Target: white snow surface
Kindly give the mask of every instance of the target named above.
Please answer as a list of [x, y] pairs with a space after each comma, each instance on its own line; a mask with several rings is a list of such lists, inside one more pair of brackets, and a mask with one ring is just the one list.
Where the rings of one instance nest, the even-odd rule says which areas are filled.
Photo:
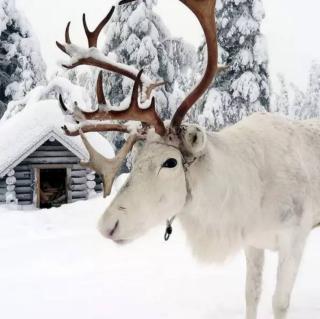
[[[80, 137], [67, 137], [61, 128], [65, 123], [65, 117], [60, 108], [58, 101], [54, 100], [45, 100], [35, 103], [27, 104], [24, 109], [11, 118], [0, 123], [0, 176], [4, 175], [12, 168], [20, 162], [33, 151], [51, 137], [54, 137], [67, 147], [82, 159], [88, 160], [88, 153]], [[87, 133], [86, 135], [93, 146], [104, 156], [110, 158], [114, 157], [114, 151], [111, 145], [103, 136], [98, 133]]]
[[[95, 198], [87, 201], [66, 205], [58, 209], [44, 210], [16, 211], [0, 206], [0, 318], [13, 319], [68, 319], [72, 318], [83, 319], [165, 319], [244, 319], [244, 296], [245, 266], [243, 253], [223, 265], [201, 265], [193, 259], [185, 242], [184, 234], [177, 221], [174, 225], [174, 232], [169, 242], [164, 242], [163, 238], [164, 226], [153, 230], [143, 238], [125, 246], [118, 246], [102, 237], [96, 229], [97, 220], [112, 199]], [[294, 292], [289, 319], [320, 318], [319, 298], [320, 290], [317, 280], [320, 267], [320, 231], [314, 231], [309, 240]], [[276, 275], [276, 259], [274, 254], [268, 254], [264, 280], [264, 290], [259, 318], [264, 319], [271, 318], [271, 298]], [[125, 178], [124, 176], [113, 191], [113, 196]]]

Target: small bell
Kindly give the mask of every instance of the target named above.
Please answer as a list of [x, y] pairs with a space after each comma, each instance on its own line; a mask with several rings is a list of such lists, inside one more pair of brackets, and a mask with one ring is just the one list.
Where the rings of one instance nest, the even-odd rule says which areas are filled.
[[169, 222], [168, 220], [167, 225], [164, 237], [165, 241], [168, 241], [169, 240], [171, 235], [173, 231], [173, 230], [170, 220]]

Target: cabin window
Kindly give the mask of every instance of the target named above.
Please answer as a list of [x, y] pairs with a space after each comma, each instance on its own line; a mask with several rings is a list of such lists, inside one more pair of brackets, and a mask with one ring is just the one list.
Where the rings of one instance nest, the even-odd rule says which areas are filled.
[[58, 207], [63, 204], [67, 203], [68, 198], [67, 191], [67, 169], [40, 169], [40, 200], [40, 208], [45, 208]]

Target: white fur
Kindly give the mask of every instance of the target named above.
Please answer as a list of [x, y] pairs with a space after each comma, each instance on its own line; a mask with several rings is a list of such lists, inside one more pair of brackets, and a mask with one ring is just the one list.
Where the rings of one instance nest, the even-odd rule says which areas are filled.
[[[178, 216], [185, 230], [194, 254], [203, 261], [220, 262], [244, 247], [246, 252], [248, 269], [247, 274], [247, 319], [255, 319], [257, 315], [257, 306], [260, 295], [264, 248], [279, 251], [279, 264], [277, 285], [273, 303], [275, 319], [285, 319], [293, 286], [307, 235], [320, 221], [320, 121], [315, 120], [303, 121], [290, 121], [278, 115], [257, 113], [235, 125], [220, 132], [203, 136], [203, 130], [196, 130], [198, 144], [193, 148], [186, 133], [195, 132], [194, 126], [187, 127], [179, 140], [150, 136], [137, 157], [131, 176], [100, 221], [100, 232], [116, 241], [129, 240], [136, 238], [152, 227], [163, 222], [174, 215]], [[161, 168], [162, 163], [169, 157], [176, 158], [179, 162], [176, 168]], [[184, 161], [188, 161], [193, 156], [198, 158], [189, 164], [186, 173], [183, 167]], [[110, 232], [118, 220], [119, 226], [110, 237]]]

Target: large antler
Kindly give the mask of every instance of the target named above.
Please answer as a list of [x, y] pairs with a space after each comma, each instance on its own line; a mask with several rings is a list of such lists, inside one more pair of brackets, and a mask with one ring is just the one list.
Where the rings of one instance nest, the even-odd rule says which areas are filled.
[[[72, 68], [83, 64], [96, 66], [103, 69], [121, 74], [134, 80], [134, 84], [130, 103], [128, 108], [122, 111], [106, 110], [107, 105], [103, 90], [103, 77], [101, 71], [97, 81], [96, 93], [99, 107], [95, 112], [90, 113], [81, 111], [77, 106], [72, 114], [77, 123], [77, 128], [71, 131], [66, 127], [63, 128], [68, 135], [80, 135], [89, 153], [90, 157], [89, 161], [81, 164], [94, 170], [103, 176], [104, 196], [110, 194], [112, 184], [117, 173], [123, 161], [132, 148], [135, 142], [139, 139], [144, 139], [148, 128], [152, 126], [155, 128], [155, 132], [162, 136], [166, 135], [166, 128], [156, 112], [155, 107], [155, 100], [153, 97], [148, 108], [141, 108], [139, 104], [139, 88], [145, 88], [144, 93], [148, 100], [152, 90], [164, 83], [152, 83], [146, 77], [142, 78], [142, 71], [137, 71], [121, 64], [111, 63], [107, 58], [96, 51], [97, 42], [100, 32], [110, 19], [114, 11], [114, 6], [109, 13], [92, 33], [89, 29], [86, 22], [85, 14], [83, 17], [83, 23], [89, 46], [89, 50], [81, 50], [77, 47], [71, 44], [69, 32], [70, 26], [70, 22], [68, 23], [65, 34], [65, 46], [57, 42], [58, 47], [72, 58], [75, 59], [75, 63], [65, 67]], [[179, 0], [184, 4], [196, 15], [204, 31], [207, 43], [208, 53], [208, 63], [203, 78], [190, 94], [181, 104], [174, 115], [171, 124], [171, 128], [177, 131], [184, 117], [189, 110], [210, 85], [218, 69], [217, 62], [217, 45], [215, 19], [215, 4], [216, 0]], [[130, 133], [130, 129], [125, 124], [116, 124], [105, 122], [112, 120], [119, 120], [123, 121], [132, 120], [142, 122], [142, 128], [129, 137], [127, 141], [114, 159], [106, 159], [90, 145], [83, 132], [102, 131], [117, 131]], [[64, 111], [70, 113], [64, 103], [60, 95], [60, 104]], [[137, 0], [121, 0], [119, 4], [126, 4]], [[142, 86], [143, 82], [147, 82], [148, 86]]]
[[173, 117], [171, 124], [171, 128], [178, 128], [183, 120], [184, 117], [189, 110], [205, 92], [212, 82], [218, 69], [218, 58], [217, 39], [215, 17], [215, 6], [216, 0], [179, 0], [184, 4], [196, 15], [204, 31], [207, 44], [207, 48], [208, 52], [207, 57], [207, 66], [202, 79], [193, 90], [185, 99], [178, 108]]
[[102, 178], [104, 189], [104, 197], [106, 197], [111, 193], [112, 185], [117, 173], [121, 166], [127, 155], [131, 150], [134, 145], [139, 138], [137, 135], [130, 135], [124, 145], [121, 149], [113, 159], [109, 159], [105, 157], [96, 150], [89, 142], [84, 133], [80, 131], [80, 135], [85, 146], [89, 154], [89, 162], [82, 161], [81, 164], [84, 167], [89, 168], [93, 170], [99, 174]]
[[[94, 31], [90, 31], [88, 27], [85, 14], [83, 14], [83, 25], [87, 39], [89, 49], [84, 49], [72, 44], [70, 36], [70, 28], [71, 22], [68, 22], [65, 32], [65, 45], [57, 41], [56, 42], [57, 47], [72, 58], [72, 61], [70, 65], [63, 64], [63, 68], [72, 69], [78, 66], [83, 65], [93, 66], [115, 73], [122, 75], [136, 81], [139, 71], [133, 67], [130, 67], [124, 64], [115, 62], [110, 59], [97, 49], [97, 44], [98, 38], [102, 30], [110, 20], [116, 8], [113, 6], [107, 15], [98, 25]], [[164, 82], [154, 83], [146, 76], [141, 78], [146, 99], [149, 99], [154, 89], [164, 84]]]
[[[141, 69], [134, 83], [131, 99], [129, 106], [126, 110], [120, 111], [106, 111], [104, 106], [102, 111], [100, 107], [96, 112], [83, 112], [78, 108], [75, 109], [75, 113], [73, 113], [73, 117], [78, 121], [82, 130], [87, 132], [92, 131], [116, 131], [127, 132], [129, 131], [127, 127], [123, 125], [119, 125], [104, 123], [97, 123], [97, 121], [103, 122], [110, 120], [118, 120], [127, 121], [131, 120], [135, 121], [139, 121], [148, 126], [154, 127], [156, 133], [162, 136], [165, 134], [166, 130], [164, 125], [157, 113], [155, 107], [155, 99], [153, 97], [148, 108], [141, 108], [139, 104], [139, 87], [141, 82], [140, 80], [143, 72]], [[104, 104], [105, 106], [106, 102], [103, 92], [102, 79], [102, 73], [100, 73], [98, 78], [96, 90], [99, 105]], [[63, 101], [61, 95], [59, 98], [60, 104], [63, 110], [68, 110]], [[78, 130], [71, 132], [68, 129], [64, 128], [65, 132], [69, 135], [77, 135]], [[95, 124], [91, 122], [95, 120]]]

